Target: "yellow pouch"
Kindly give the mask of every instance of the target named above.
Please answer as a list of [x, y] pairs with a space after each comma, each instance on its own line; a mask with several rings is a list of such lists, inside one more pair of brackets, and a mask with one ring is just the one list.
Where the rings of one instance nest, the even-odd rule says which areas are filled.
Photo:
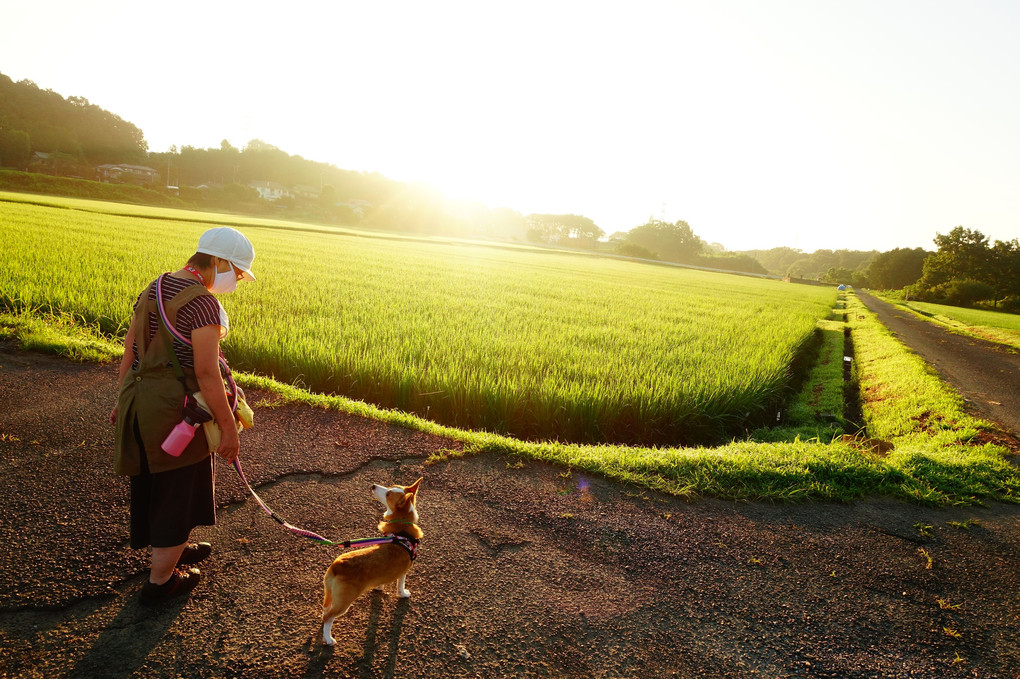
[[238, 386], [238, 397], [237, 408], [235, 414], [236, 418], [244, 430], [249, 429], [253, 427], [253, 419], [254, 415], [252, 410], [245, 400], [243, 393]]
[[[235, 413], [235, 423], [238, 433], [253, 426], [253, 412], [246, 402], [242, 391], [238, 388], [238, 398], [237, 409]], [[219, 446], [222, 435], [221, 429], [216, 421], [212, 419], [204, 423], [203, 426], [210, 452], [215, 452]], [[193, 395], [200, 406], [208, 412], [212, 412], [199, 391]]]

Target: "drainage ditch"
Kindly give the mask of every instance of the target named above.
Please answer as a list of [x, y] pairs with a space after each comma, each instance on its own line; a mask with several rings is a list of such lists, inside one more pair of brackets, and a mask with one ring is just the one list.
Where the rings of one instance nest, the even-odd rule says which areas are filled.
[[862, 410], [862, 403], [858, 371], [856, 367], [853, 338], [851, 327], [847, 324], [847, 315], [844, 313], [844, 339], [843, 362], [843, 391], [844, 411], [843, 415], [848, 434], [855, 435], [863, 433], [864, 426]]

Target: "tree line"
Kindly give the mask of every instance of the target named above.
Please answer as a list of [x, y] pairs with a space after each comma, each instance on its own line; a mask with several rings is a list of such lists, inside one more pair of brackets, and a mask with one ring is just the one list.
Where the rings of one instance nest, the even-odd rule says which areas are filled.
[[43, 90], [30, 80], [15, 82], [8, 76], [0, 74], [0, 166], [27, 169], [33, 153], [37, 151], [62, 155], [81, 164], [96, 165], [108, 163], [140, 163], [146, 160], [148, 147], [141, 130], [118, 116], [90, 103], [86, 98], [73, 96], [66, 99], [51, 90]]
[[947, 234], [935, 233], [935, 251], [919, 248], [898, 248], [888, 251], [819, 250], [809, 255], [793, 248], [747, 251], [774, 273], [785, 272], [787, 276], [814, 278], [824, 282], [887, 290], [899, 290], [912, 299], [962, 306], [982, 305], [1010, 311], [1020, 311], [1020, 243], [1019, 239], [993, 241], [978, 230], [957, 226]]
[[1020, 311], [1020, 242], [1017, 238], [1007, 241], [996, 240], [993, 244], [981, 231], [957, 226], [947, 234], [937, 234], [934, 240], [939, 249], [923, 261], [919, 278], [904, 289], [907, 294], [917, 299], [963, 306], [970, 306], [981, 302], [990, 303], [993, 308], [1001, 308], [1012, 311]]

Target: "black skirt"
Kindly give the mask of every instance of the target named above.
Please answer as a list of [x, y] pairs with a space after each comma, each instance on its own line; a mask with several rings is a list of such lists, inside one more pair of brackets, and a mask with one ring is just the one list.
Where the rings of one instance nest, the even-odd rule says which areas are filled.
[[182, 468], [150, 474], [146, 454], [136, 419], [133, 425], [134, 435], [140, 448], [141, 474], [130, 477], [130, 545], [134, 550], [146, 547], [172, 547], [188, 542], [191, 530], [198, 525], [215, 525], [214, 482], [214, 459], [212, 455], [198, 463]]

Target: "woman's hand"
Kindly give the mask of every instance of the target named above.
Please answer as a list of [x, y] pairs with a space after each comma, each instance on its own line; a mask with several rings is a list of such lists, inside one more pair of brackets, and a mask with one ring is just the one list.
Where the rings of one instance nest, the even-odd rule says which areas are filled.
[[115, 405], [112, 410], [109, 416], [109, 422], [111, 425], [115, 425], [117, 420], [118, 409], [118, 405]]
[[229, 426], [225, 428], [220, 427], [222, 432], [220, 444], [215, 452], [230, 464], [237, 458], [239, 452], [239, 437], [235, 426]]

